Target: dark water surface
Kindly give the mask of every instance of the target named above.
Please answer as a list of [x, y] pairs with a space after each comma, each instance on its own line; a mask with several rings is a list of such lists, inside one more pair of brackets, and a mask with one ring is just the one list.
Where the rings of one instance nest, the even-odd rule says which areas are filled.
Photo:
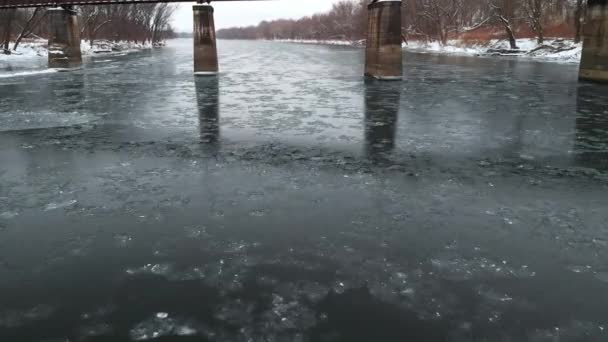
[[99, 56], [88, 60], [79, 72], [24, 75], [45, 63], [0, 64], [0, 155], [0, 342], [55, 341], [347, 341], [608, 341], [608, 87], [576, 83], [577, 66], [501, 59], [405, 54], [407, 78], [401, 83], [363, 82], [363, 51], [358, 49], [259, 42], [220, 42], [220, 78], [193, 78], [191, 41], [179, 40], [162, 49], [120, 56]]

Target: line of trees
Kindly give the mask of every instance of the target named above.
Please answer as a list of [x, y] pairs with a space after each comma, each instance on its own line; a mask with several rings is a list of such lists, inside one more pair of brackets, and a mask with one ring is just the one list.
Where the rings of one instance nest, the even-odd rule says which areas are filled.
[[[136, 42], [156, 44], [167, 38], [171, 38], [174, 34], [173, 30], [170, 25], [171, 18], [175, 10], [175, 5], [161, 3], [159, 4], [142, 4], [82, 6], [78, 9], [80, 30], [82, 39], [88, 40], [92, 46], [96, 39]], [[47, 38], [48, 34], [47, 10], [43, 8], [35, 8], [33, 9], [14, 9], [0, 10], [0, 49], [7, 53], [16, 50], [24, 38]]]
[[[539, 44], [543, 43], [547, 32], [546, 27], [559, 27], [561, 23], [569, 23], [556, 34], [574, 37], [580, 41], [581, 24], [587, 0], [403, 0], [402, 15], [402, 31], [404, 40], [411, 39], [434, 41], [446, 44], [449, 39], [470, 36], [475, 36], [475, 32], [484, 31], [487, 38], [505, 38], [509, 40], [512, 48], [517, 48], [516, 39], [518, 35], [528, 36], [532, 33], [537, 39]], [[316, 39], [320, 40], [337, 39], [355, 40], [364, 39], [366, 34], [367, 6], [371, 0], [343, 0], [334, 5], [329, 12], [315, 15], [297, 20], [279, 20], [268, 22], [263, 22], [256, 26], [223, 29], [218, 31], [218, 37], [228, 39]]]

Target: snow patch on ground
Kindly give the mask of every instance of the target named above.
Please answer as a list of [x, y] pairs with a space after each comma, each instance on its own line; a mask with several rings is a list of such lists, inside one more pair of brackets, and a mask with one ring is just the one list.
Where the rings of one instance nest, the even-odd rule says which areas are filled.
[[85, 55], [107, 53], [118, 53], [133, 52], [152, 48], [153, 46], [149, 44], [143, 44], [131, 42], [113, 42], [104, 40], [95, 41], [93, 48], [89, 43], [81, 43], [81, 50], [84, 56]]
[[[91, 46], [90, 42], [81, 41], [81, 51], [84, 56], [99, 54], [122, 53], [138, 51], [151, 48], [153, 47], [149, 44], [142, 44], [130, 42], [112, 42], [105, 40], [98, 40]], [[0, 61], [11, 61], [35, 58], [46, 58], [48, 55], [48, 45], [47, 40], [37, 39], [35, 40], [25, 41], [20, 44], [17, 50], [8, 55], [0, 53]]]
[[511, 50], [508, 41], [504, 40], [491, 40], [486, 43], [468, 43], [461, 40], [451, 40], [444, 46], [436, 42], [411, 41], [403, 44], [404, 49], [416, 52], [479, 56], [513, 56], [525, 58], [532, 58], [558, 62], [573, 63], [579, 63], [581, 56], [582, 44], [575, 44], [572, 40], [564, 39], [552, 39], [546, 40], [544, 44], [539, 45], [535, 39], [517, 39], [518, 50]]
[[[510, 51], [509, 42], [505, 40], [493, 40], [483, 43], [470, 43], [460, 40], [450, 40], [446, 45], [442, 45], [438, 42], [412, 41], [403, 44], [403, 48], [408, 51], [423, 53], [432, 53], [473, 56], [512, 56], [524, 58], [531, 58], [549, 61], [567, 63], [579, 63], [581, 56], [582, 44], [575, 44], [572, 40], [566, 39], [547, 39], [544, 44], [539, 45], [535, 39], [526, 39], [518, 39], [517, 44], [519, 48], [517, 51]], [[286, 43], [331, 45], [365, 47], [365, 40], [356, 41], [342, 40], [315, 40], [293, 39], [279, 39], [274, 41]]]
[[[34, 40], [36, 41], [22, 42], [18, 47], [17, 51], [11, 51], [10, 55], [5, 54], [0, 51], [0, 61], [5, 60], [10, 60], [30, 58], [46, 56], [48, 55], [47, 41], [38, 40]], [[11, 49], [13, 43], [10, 43]]]
[[407, 50], [418, 52], [438, 53], [453, 54], [457, 54], [474, 55], [479, 53], [480, 48], [476, 46], [468, 46], [457, 44], [456, 45], [456, 41], [449, 41], [447, 45], [443, 46], [438, 42], [410, 41], [410, 42], [402, 44], [402, 47]]
[[335, 40], [326, 40], [304, 39], [276, 39], [275, 42], [302, 44], [326, 45], [347, 46], [365, 46], [365, 41]]
[[44, 69], [46, 70], [42, 70], [28, 71], [20, 72], [4, 74], [0, 74], [0, 79], [24, 76], [28, 76], [44, 74], [53, 73], [57, 72], [57, 70], [55, 69]]

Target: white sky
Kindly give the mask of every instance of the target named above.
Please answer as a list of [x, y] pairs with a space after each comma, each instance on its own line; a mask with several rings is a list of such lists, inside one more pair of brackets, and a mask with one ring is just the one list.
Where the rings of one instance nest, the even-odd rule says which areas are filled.
[[[263, 20], [286, 19], [296, 19], [305, 16], [327, 11], [331, 8], [332, 4], [340, 0], [270, 0], [272, 1], [212, 2], [215, 12], [215, 21], [217, 29], [237, 26], [245, 26], [256, 25]], [[174, 16], [173, 25], [174, 29], [179, 32], [192, 32], [193, 23], [192, 4], [179, 4]]]

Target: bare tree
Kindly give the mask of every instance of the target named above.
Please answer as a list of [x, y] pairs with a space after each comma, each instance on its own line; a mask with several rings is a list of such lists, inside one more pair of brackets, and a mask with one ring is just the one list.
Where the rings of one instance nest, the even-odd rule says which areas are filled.
[[39, 7], [30, 12], [31, 14], [23, 26], [21, 31], [19, 35], [15, 41], [13, 48], [14, 51], [16, 51], [22, 39], [27, 37], [33, 33], [33, 32], [38, 26], [45, 17], [46, 15], [46, 11]]
[[155, 44], [159, 43], [162, 39], [162, 32], [168, 28], [171, 17], [175, 11], [175, 7], [167, 3], [162, 3], [156, 5], [149, 24], [149, 28], [151, 43]]
[[[529, 22], [532, 28], [535, 32], [537, 36], [537, 40], [538, 44], [544, 44], [543, 10], [546, 4], [547, 0], [524, 0], [524, 9]], [[545, 3], [542, 2], [545, 1]]]
[[435, 26], [436, 33], [442, 45], [447, 45], [449, 32], [458, 31], [458, 19], [461, 13], [463, 2], [463, 0], [427, 0], [422, 3], [422, 7], [418, 7], [421, 10], [420, 15], [431, 21]]
[[100, 29], [113, 21], [111, 19], [103, 15], [103, 13], [99, 6], [83, 6], [80, 11], [82, 29], [81, 30], [81, 37], [87, 36], [91, 47], [93, 47], [95, 38]]
[[148, 4], [138, 4], [83, 7], [81, 13], [83, 19], [82, 36], [87, 38], [93, 46], [95, 39], [107, 39], [117, 41], [124, 40], [145, 43], [148, 41], [151, 43], [157, 43], [168, 36], [167, 32], [171, 30], [169, 23], [175, 9], [173, 5], [165, 3], [157, 4], [152, 3]]
[[4, 11], [3, 19], [4, 23], [3, 27], [4, 35], [2, 43], [4, 54], [10, 54], [9, 46], [12, 33], [13, 22], [16, 16], [17, 9], [9, 9]]
[[511, 49], [518, 49], [513, 26], [513, 22], [515, 10], [514, 1], [512, 0], [488, 0], [492, 16], [503, 26], [508, 37]]
[[585, 5], [585, 4], [584, 0], [576, 0], [576, 4], [574, 16], [575, 32], [575, 43], [580, 43], [582, 34], [582, 23], [584, 19]]

